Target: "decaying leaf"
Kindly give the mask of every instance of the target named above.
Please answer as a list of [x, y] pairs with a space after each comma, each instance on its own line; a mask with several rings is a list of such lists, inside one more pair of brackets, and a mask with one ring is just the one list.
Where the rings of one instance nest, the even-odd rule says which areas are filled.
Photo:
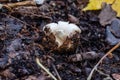
[[103, 2], [105, 2], [109, 4], [111, 4], [115, 1], [113, 0], [89, 0], [89, 4], [84, 8], [83, 7], [83, 11], [92, 10], [96, 10], [101, 9], [101, 6]]
[[116, 16], [117, 15], [115, 11], [111, 8], [110, 4], [103, 3], [102, 9], [99, 15], [98, 14], [99, 21], [102, 26], [104, 26], [111, 23], [112, 21]]
[[111, 4], [113, 11], [114, 9], [117, 13], [117, 17], [120, 17], [120, 0], [89, 0], [89, 1], [88, 5], [84, 8], [83, 7], [83, 11], [92, 10], [98, 10], [102, 8], [102, 6], [101, 6], [103, 2], [108, 3], [106, 4]]

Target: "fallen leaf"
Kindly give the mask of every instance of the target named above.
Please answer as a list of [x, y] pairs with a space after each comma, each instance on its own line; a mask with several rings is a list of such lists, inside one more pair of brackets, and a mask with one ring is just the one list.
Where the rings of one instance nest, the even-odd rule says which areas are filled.
[[103, 3], [102, 9], [99, 15], [98, 16], [100, 24], [103, 26], [108, 25], [106, 24], [111, 24], [111, 23], [116, 16], [116, 12], [111, 8], [110, 4]]
[[112, 4], [114, 0], [89, 0], [89, 2], [87, 6], [81, 10], [84, 10], [82, 11], [93, 10], [97, 10], [101, 9], [101, 6], [103, 2], [106, 2], [108, 4]]
[[102, 8], [102, 3], [104, 2], [108, 4], [111, 4], [112, 5], [112, 9], [117, 12], [117, 17], [120, 17], [120, 0], [89, 0], [89, 1], [88, 5], [84, 8], [82, 9], [83, 11], [92, 10], [98, 10]]
[[113, 11], [114, 9], [117, 13], [117, 16], [120, 17], [120, 0], [115, 0], [114, 4], [112, 4]]

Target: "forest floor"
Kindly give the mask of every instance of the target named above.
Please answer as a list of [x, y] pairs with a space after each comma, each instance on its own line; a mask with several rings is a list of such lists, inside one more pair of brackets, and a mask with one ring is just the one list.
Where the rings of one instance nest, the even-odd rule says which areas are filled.
[[[82, 9], [87, 5], [88, 1], [89, 0], [46, 0], [42, 5], [36, 6], [21, 6], [14, 8], [13, 7], [11, 12], [4, 8], [2, 10], [1, 8], [0, 17], [0, 70], [0, 80], [52, 80], [52, 79], [36, 62], [36, 58], [39, 58], [41, 63], [42, 64], [59, 80], [60, 78], [63, 80], [86, 80], [90, 73], [93, 68], [97, 63], [113, 46], [107, 40], [106, 31], [106, 27], [103, 27], [99, 22], [98, 16], [101, 10], [97, 11], [91, 11], [83, 12]], [[82, 31], [80, 35], [80, 42], [77, 51], [73, 53], [74, 52], [64, 53], [50, 52], [50, 50], [44, 48], [44, 45], [48, 45], [46, 44], [42, 45], [42, 40], [44, 36], [44, 34], [42, 30], [43, 26], [51, 22], [55, 22], [57, 23], [59, 21], [68, 21], [75, 24], [79, 26]], [[95, 70], [93, 74], [92, 75], [92, 79], [90, 80], [103, 80], [103, 79], [107, 80], [106, 78], [112, 78], [108, 80], [110, 80], [115, 79], [114, 77], [115, 75], [119, 77], [120, 79], [120, 48], [119, 48], [112, 52], [113, 56], [112, 58], [106, 57], [98, 67], [96, 72]], [[80, 54], [81, 55], [85, 57], [80, 60], [78, 61], [73, 61], [70, 56], [74, 56], [74, 59], [76, 54]], [[88, 55], [84, 56], [87, 52], [94, 52], [97, 57], [94, 57], [94, 55]], [[86, 58], [86, 57], [90, 57], [91, 58]]]

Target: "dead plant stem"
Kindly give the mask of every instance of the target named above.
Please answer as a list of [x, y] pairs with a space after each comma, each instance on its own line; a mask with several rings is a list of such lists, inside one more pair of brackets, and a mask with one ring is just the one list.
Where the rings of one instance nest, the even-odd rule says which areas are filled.
[[88, 77], [87, 80], [91, 80], [93, 72], [97, 69], [98, 65], [109, 55], [116, 49], [120, 46], [120, 42], [117, 44], [104, 55], [94, 67]]
[[52, 64], [52, 66], [59, 80], [62, 80], [54, 64]]
[[49, 72], [49, 70], [44, 67], [40, 62], [38, 58], [36, 58], [36, 61], [39, 66], [48, 74], [55, 80], [57, 80], [57, 79], [53, 74]]

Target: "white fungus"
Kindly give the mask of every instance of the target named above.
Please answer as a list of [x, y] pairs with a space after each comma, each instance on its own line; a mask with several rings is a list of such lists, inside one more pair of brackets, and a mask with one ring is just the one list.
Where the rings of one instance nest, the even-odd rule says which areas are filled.
[[[75, 34], [78, 34], [78, 36], [81, 32], [80, 28], [76, 25], [68, 22], [60, 21], [57, 23], [50, 23], [46, 25], [43, 27], [43, 32], [44, 30], [45, 35], [50, 36], [52, 35], [50, 34], [53, 34], [55, 38], [55, 42], [58, 43], [58, 48], [61, 47], [66, 40], [66, 39], [70, 38], [68, 39], [72, 38]], [[72, 42], [71, 44], [71, 42], [66, 45], [69, 47], [71, 47]]]

